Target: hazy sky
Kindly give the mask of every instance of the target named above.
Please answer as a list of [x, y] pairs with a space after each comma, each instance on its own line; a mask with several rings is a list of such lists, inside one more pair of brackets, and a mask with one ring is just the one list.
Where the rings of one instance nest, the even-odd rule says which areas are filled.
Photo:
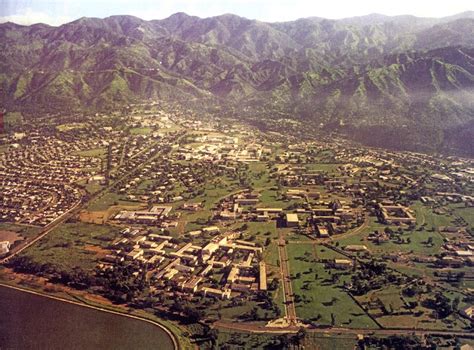
[[244, 17], [266, 21], [287, 21], [299, 18], [315, 16], [329, 18], [340, 18], [377, 13], [392, 15], [408, 14], [424, 17], [442, 17], [474, 9], [473, 0], [451, 0], [447, 1], [409, 0], [266, 0], [61, 0], [0, 0], [0, 22], [12, 21], [20, 24], [47, 23], [53, 25], [59, 25], [84, 16], [101, 18], [113, 15], [129, 14], [145, 19], [161, 19], [177, 12], [183, 12], [201, 17], [206, 17], [229, 13], [233, 13]]

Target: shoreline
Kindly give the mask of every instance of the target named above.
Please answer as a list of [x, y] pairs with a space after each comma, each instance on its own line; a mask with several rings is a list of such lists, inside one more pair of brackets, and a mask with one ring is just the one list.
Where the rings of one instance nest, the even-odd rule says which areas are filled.
[[7, 284], [3, 282], [0, 282], [0, 287], [8, 288], [14, 290], [46, 298], [53, 300], [87, 308], [119, 316], [146, 322], [162, 329], [171, 340], [173, 344], [175, 350], [179, 350], [181, 349], [179, 341], [176, 335], [169, 329], [160, 323], [146, 318], [117, 311], [110, 310], [106, 308], [87, 304], [65, 299], [60, 297], [49, 295], [45, 293], [35, 291], [20, 287]]

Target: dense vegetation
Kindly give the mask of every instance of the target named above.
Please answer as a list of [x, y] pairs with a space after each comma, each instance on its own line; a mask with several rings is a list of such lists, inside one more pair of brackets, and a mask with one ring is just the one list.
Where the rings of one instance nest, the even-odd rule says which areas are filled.
[[148, 99], [177, 102], [222, 115], [258, 120], [263, 126], [289, 119], [295, 119], [320, 131], [345, 133], [354, 139], [375, 145], [401, 149], [432, 150], [454, 150], [473, 155], [474, 113], [473, 95], [474, 81], [474, 19], [471, 13], [435, 20], [407, 16], [389, 17], [375, 15], [338, 21], [312, 18], [282, 23], [265, 23], [232, 15], [226, 15], [203, 19], [179, 13], [166, 19], [149, 21], [129, 16], [115, 16], [104, 19], [85, 18], [57, 27], [40, 24], [26, 27], [8, 23], [0, 25], [0, 90], [0, 104], [11, 110], [18, 109], [29, 111], [102, 110]]

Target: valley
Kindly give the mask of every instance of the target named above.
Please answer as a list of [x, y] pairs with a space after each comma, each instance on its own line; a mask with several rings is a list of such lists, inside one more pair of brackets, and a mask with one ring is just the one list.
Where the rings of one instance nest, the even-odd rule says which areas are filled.
[[0, 238], [3, 258], [0, 278], [5, 283], [26, 287], [47, 294], [64, 293], [94, 295], [123, 312], [167, 320], [182, 348], [251, 344], [256, 348], [295, 346], [316, 347], [331, 343], [343, 347], [395, 337], [407, 342], [434, 342], [443, 347], [455, 341], [468, 341], [472, 337], [473, 243], [473, 159], [371, 148], [340, 138], [329, 139], [307, 133], [304, 137], [296, 127], [278, 131], [264, 130], [244, 121], [227, 117], [203, 116], [190, 109], [157, 102], [131, 105], [125, 110], [100, 114], [62, 114], [43, 119], [28, 119], [22, 129], [5, 136], [9, 142], [0, 156]]

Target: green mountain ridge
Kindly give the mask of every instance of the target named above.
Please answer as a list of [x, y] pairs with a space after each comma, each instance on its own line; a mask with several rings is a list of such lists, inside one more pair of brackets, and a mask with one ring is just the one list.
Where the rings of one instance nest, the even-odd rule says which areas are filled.
[[[133, 16], [114, 16], [103, 19], [85, 17], [59, 27], [43, 25], [22, 26], [11, 23], [0, 24], [0, 103], [8, 109], [29, 111], [102, 110], [151, 99], [191, 104], [192, 100], [219, 110], [238, 110], [242, 118], [253, 117], [257, 114], [263, 119], [287, 118], [303, 121], [321, 132], [334, 131], [345, 133], [348, 137], [376, 146], [432, 151], [452, 151], [474, 155], [472, 143], [467, 136], [457, 137], [460, 133], [468, 136], [474, 121], [474, 16], [471, 11], [460, 15], [439, 19], [418, 18], [410, 16], [391, 17], [373, 14], [368, 16], [338, 20], [315, 18], [300, 19], [292, 22], [268, 23], [242, 18], [231, 14], [203, 19], [179, 13], [163, 20], [145, 21]], [[382, 137], [366, 137], [375, 131]]]

